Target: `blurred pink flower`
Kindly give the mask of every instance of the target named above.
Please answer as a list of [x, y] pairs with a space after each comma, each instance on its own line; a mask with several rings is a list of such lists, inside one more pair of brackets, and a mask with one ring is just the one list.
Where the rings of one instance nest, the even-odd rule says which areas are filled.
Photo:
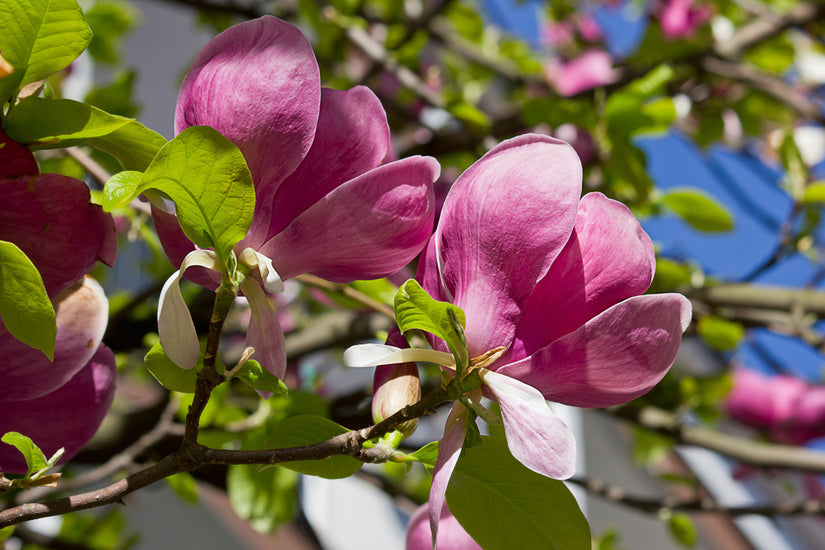
[[563, 62], [556, 58], [549, 61], [545, 67], [545, 74], [549, 81], [562, 96], [572, 96], [584, 91], [609, 84], [615, 81], [618, 77], [612, 66], [612, 59], [609, 53], [601, 50], [589, 50], [580, 56], [569, 61]]
[[696, 30], [710, 18], [711, 12], [707, 6], [701, 6], [697, 7], [693, 5], [693, 0], [664, 0], [660, 6], [660, 13], [659, 18], [664, 35], [669, 38], [686, 38], [695, 34]]

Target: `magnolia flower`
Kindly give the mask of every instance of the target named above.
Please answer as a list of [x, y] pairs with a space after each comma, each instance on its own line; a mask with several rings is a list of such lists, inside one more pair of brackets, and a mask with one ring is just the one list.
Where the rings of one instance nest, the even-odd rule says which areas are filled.
[[554, 57], [545, 67], [545, 73], [547, 78], [560, 94], [564, 96], [572, 96], [585, 91], [612, 83], [617, 80], [617, 75], [612, 66], [612, 59], [609, 53], [601, 50], [589, 50], [577, 58], [564, 62]]
[[[116, 236], [112, 218], [98, 206], [89, 204], [90, 193], [85, 183], [77, 179], [55, 174], [37, 174], [37, 166], [32, 155], [25, 147], [10, 140], [0, 132], [0, 191], [4, 199], [0, 216], [0, 239], [16, 244], [37, 267], [56, 312], [57, 334], [53, 361], [49, 361], [44, 354], [19, 341], [8, 332], [0, 319], [0, 350], [4, 359], [0, 367], [0, 432], [17, 431], [28, 436], [49, 455], [62, 446], [65, 450], [62, 461], [68, 460], [91, 438], [109, 407], [114, 391], [115, 357], [101, 342], [108, 318], [108, 305], [101, 286], [85, 275], [98, 259], [112, 266], [116, 255]], [[0, 472], [25, 473], [26, 465], [17, 450], [7, 445], [0, 445]]]
[[686, 38], [695, 34], [696, 30], [710, 18], [711, 13], [709, 8], [705, 6], [697, 7], [693, 6], [693, 0], [665, 0], [660, 7], [661, 11], [659, 17], [663, 33], [669, 38]]
[[[447, 197], [439, 224], [421, 259], [416, 278], [432, 297], [460, 306], [466, 314], [465, 334], [472, 368], [477, 368], [483, 383], [483, 395], [498, 402], [509, 449], [522, 464], [540, 474], [561, 480], [574, 472], [575, 443], [571, 432], [547, 405], [545, 399], [581, 407], [605, 407], [627, 402], [647, 392], [663, 377], [672, 364], [691, 315], [689, 302], [679, 294], [640, 296], [652, 281], [656, 261], [651, 241], [625, 206], [596, 192], [580, 198], [582, 173], [580, 161], [567, 143], [547, 136], [525, 135], [498, 144], [459, 177]], [[468, 410], [458, 402], [450, 412], [435, 467], [429, 506], [432, 531], [436, 533], [449, 477], [456, 464], [468, 426]], [[435, 350], [401, 350], [389, 347], [350, 348], [344, 359], [353, 366], [424, 360], [450, 367], [454, 362], [443, 341], [432, 341]], [[480, 393], [468, 397], [480, 408]]]
[[768, 376], [749, 369], [736, 369], [733, 374], [733, 387], [726, 400], [725, 407], [730, 416], [743, 424], [764, 431], [774, 440], [779, 442], [800, 445], [817, 438], [825, 436], [825, 386], [813, 386], [793, 376], [783, 375]]
[[[483, 550], [464, 529], [450, 512], [445, 505], [441, 512], [437, 543], [438, 550]], [[432, 535], [428, 518], [428, 511], [427, 506], [423, 505], [412, 515], [406, 529], [406, 550], [433, 550]]]
[[[192, 125], [211, 125], [240, 148], [252, 173], [256, 195], [255, 213], [249, 232], [235, 251], [251, 250], [245, 257], [264, 264], [273, 282], [308, 272], [335, 282], [379, 278], [398, 271], [419, 253], [431, 231], [434, 209], [432, 186], [440, 170], [433, 158], [413, 157], [381, 165], [391, 147], [385, 112], [376, 96], [364, 86], [342, 91], [321, 88], [318, 67], [309, 43], [295, 27], [274, 17], [268, 16], [233, 26], [216, 37], [202, 51], [184, 80], [178, 100], [175, 121], [177, 133]], [[247, 345], [255, 348], [255, 358], [279, 378], [285, 373], [283, 334], [272, 302], [264, 293], [278, 290], [251, 284], [243, 288], [252, 309]], [[179, 266], [195, 247], [184, 235], [173, 214], [153, 205], [153, 216], [161, 242], [172, 263]], [[187, 327], [188, 355], [186, 367], [191, 367], [192, 333]], [[210, 260], [201, 255], [191, 263], [211, 268]], [[209, 279], [194, 273], [192, 279], [209, 285]], [[164, 343], [167, 354], [175, 347]], [[180, 309], [181, 318], [189, 314]]]

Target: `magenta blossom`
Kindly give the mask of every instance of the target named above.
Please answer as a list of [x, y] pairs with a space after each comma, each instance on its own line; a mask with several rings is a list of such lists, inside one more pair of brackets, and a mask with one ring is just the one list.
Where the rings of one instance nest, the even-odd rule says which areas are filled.
[[545, 73], [547, 78], [560, 94], [564, 96], [572, 96], [585, 91], [615, 82], [618, 76], [612, 66], [612, 59], [609, 53], [601, 50], [589, 50], [577, 58], [563, 62], [556, 58], [551, 59], [545, 67]]
[[768, 376], [749, 369], [736, 369], [733, 374], [733, 387], [725, 402], [725, 408], [731, 417], [744, 424], [765, 432], [774, 440], [779, 442], [800, 445], [817, 438], [825, 436], [825, 386], [813, 386], [793, 376], [783, 375]]
[[696, 30], [710, 18], [711, 13], [709, 8], [705, 6], [697, 7], [693, 5], [693, 0], [665, 0], [661, 3], [659, 18], [664, 35], [669, 38], [686, 38], [695, 34]]
[[[554, 415], [544, 399], [582, 407], [605, 407], [627, 402], [646, 393], [663, 377], [672, 364], [691, 315], [690, 303], [679, 294], [641, 296], [652, 282], [655, 260], [652, 242], [626, 207], [596, 192], [581, 198], [582, 167], [571, 145], [551, 137], [532, 134], [508, 140], [495, 147], [460, 176], [447, 197], [439, 224], [421, 260], [416, 278], [432, 297], [460, 306], [466, 314], [465, 334], [470, 358], [488, 358], [479, 369], [484, 395], [498, 402], [509, 449], [517, 460], [535, 472], [560, 480], [574, 472], [575, 442], [565, 423]], [[453, 404], [439, 449], [430, 496], [430, 519], [436, 532], [449, 478], [458, 458], [468, 426], [468, 410], [461, 404]], [[402, 350], [387, 347], [382, 359], [380, 346], [352, 348], [344, 358], [353, 366], [425, 359], [450, 367], [452, 358], [443, 342], [434, 341], [434, 350]], [[480, 395], [468, 396], [480, 407]]]
[[[464, 529], [453, 515], [449, 511], [445, 505], [441, 511], [437, 542], [437, 549], [442, 550], [483, 550]], [[406, 529], [406, 550], [432, 550], [433, 546], [431, 529], [428, 519], [428, 507], [424, 504], [412, 515]]]
[[[434, 212], [433, 183], [439, 175], [439, 166], [433, 158], [413, 157], [382, 165], [391, 147], [386, 115], [376, 95], [361, 85], [345, 92], [320, 87], [319, 70], [310, 45], [297, 28], [274, 17], [266, 16], [233, 26], [216, 37], [202, 51], [182, 84], [175, 117], [176, 132], [193, 125], [211, 125], [240, 148], [252, 173], [256, 195], [255, 214], [247, 236], [236, 248], [242, 264], [245, 256], [274, 282], [307, 272], [337, 282], [379, 278], [398, 271], [419, 253], [431, 231]], [[253, 311], [246, 344], [256, 349], [254, 357], [277, 376], [283, 377], [285, 366], [283, 335], [273, 306], [257, 284], [241, 285]], [[171, 261], [178, 266], [195, 247], [184, 235], [173, 215], [153, 205], [153, 215], [162, 244]], [[188, 366], [193, 366], [198, 351], [190, 336]], [[212, 267], [203, 255], [186, 264]], [[266, 292], [277, 292], [279, 285], [263, 282]]]
[[[100, 285], [84, 275], [99, 260], [111, 265], [116, 257], [116, 236], [112, 218], [98, 206], [89, 203], [90, 192], [83, 181], [57, 174], [37, 174], [37, 164], [28, 149], [0, 135], [5, 146], [0, 149], [0, 190], [4, 198], [0, 220], [0, 239], [16, 244], [37, 267], [56, 312], [57, 334], [53, 361], [49, 361], [44, 354], [19, 341], [8, 332], [0, 319], [0, 347], [4, 360], [0, 368], [0, 432], [17, 431], [31, 437], [49, 456], [62, 446], [65, 450], [62, 461], [71, 458], [93, 435], [110, 405], [114, 389], [114, 356], [101, 342], [108, 318], [108, 305]], [[25, 463], [17, 450], [7, 445], [0, 445], [0, 471], [18, 473], [26, 472]]]

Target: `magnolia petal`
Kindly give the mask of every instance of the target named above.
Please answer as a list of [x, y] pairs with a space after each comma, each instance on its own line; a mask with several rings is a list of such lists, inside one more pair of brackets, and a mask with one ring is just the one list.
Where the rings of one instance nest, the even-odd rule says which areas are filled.
[[446, 504], [446, 492], [448, 484], [459, 458], [468, 426], [468, 413], [465, 407], [459, 403], [454, 403], [449, 413], [443, 438], [439, 442], [438, 456], [433, 471], [433, 479], [429, 496], [429, 522], [432, 535], [432, 544], [435, 549], [438, 533], [439, 521], [442, 514], [442, 509]]
[[22, 176], [34, 175], [39, 173], [38, 165], [32, 153], [26, 146], [11, 139], [0, 129], [0, 177], [6, 178]]
[[436, 233], [436, 245], [446, 292], [454, 297], [454, 303], [465, 311], [467, 319], [467, 340], [471, 357], [511, 342], [523, 306], [536, 283], [546, 272], [567, 241], [573, 229], [581, 190], [582, 168], [574, 150], [566, 143], [550, 137], [532, 134], [507, 140], [493, 148], [456, 180], [446, 200]]
[[[252, 358], [258, 361], [267, 370], [280, 379], [283, 379], [286, 371], [286, 355], [284, 334], [278, 318], [277, 306], [274, 299], [266, 295], [255, 280], [246, 279], [241, 285], [242, 290], [247, 298], [251, 311], [251, 316], [248, 327], [245, 346], [254, 348], [255, 352]], [[266, 399], [272, 394], [265, 394]]]
[[299, 215], [281, 232], [257, 250], [273, 259], [273, 264], [282, 278], [286, 279], [301, 273], [311, 273], [334, 282], [348, 282], [360, 279], [375, 279], [397, 272], [419, 253], [430, 235], [434, 212], [433, 182], [438, 176], [440, 168], [435, 158], [415, 156], [381, 166], [339, 186]]
[[158, 311], [158, 332], [163, 349], [169, 359], [182, 368], [191, 370], [196, 364], [201, 351], [196, 330], [189, 310], [183, 298], [180, 288], [180, 279], [187, 268], [191, 266], [200, 266], [219, 271], [220, 267], [215, 252], [208, 250], [195, 250], [187, 255], [183, 261], [180, 269], [167, 279], [160, 293]]
[[39, 270], [48, 293], [51, 298], [80, 279], [100, 260], [109, 265], [114, 265], [117, 249], [117, 235], [112, 217], [99, 206], [90, 204], [90, 194], [88, 186], [80, 180], [57, 174], [41, 174], [28, 177], [0, 179], [0, 192], [3, 198], [3, 214], [0, 218], [0, 239], [15, 243], [29, 258]]
[[247, 266], [256, 270], [257, 279], [261, 281], [266, 292], [272, 294], [276, 294], [284, 292], [284, 284], [276, 270], [272, 267], [272, 262], [269, 258], [250, 248], [246, 248], [238, 257], [239, 261]]
[[534, 388], [508, 376], [485, 370], [482, 376], [484, 382], [491, 391], [500, 405], [507, 444], [514, 457], [526, 467], [542, 475], [555, 479], [567, 479], [575, 473], [576, 453], [576, 443], [572, 433], [564, 421], [555, 415], [540, 392]]
[[626, 206], [599, 193], [589, 193], [581, 200], [574, 232], [544, 278], [538, 282], [525, 307], [517, 329], [515, 341], [508, 357], [509, 361], [523, 358], [577, 328], [598, 314], [625, 299], [644, 293], [652, 281], [655, 268], [655, 254], [651, 240]]
[[[114, 395], [116, 371], [114, 353], [102, 343], [95, 350], [87, 364], [67, 382], [50, 393], [34, 399], [8, 403], [0, 402], [0, 433], [15, 431], [28, 436], [50, 457], [61, 447], [66, 449], [59, 463], [69, 460], [89, 441], [97, 430], [110, 406]], [[0, 445], [0, 471], [8, 473], [25, 473], [27, 468], [22, 456], [16, 449], [7, 445]]]
[[3, 354], [3, 360], [0, 364], [0, 377], [4, 381], [0, 386], [0, 403], [38, 398], [55, 390], [74, 376], [91, 358], [100, 344], [108, 322], [108, 302], [101, 286], [90, 277], [85, 277], [55, 297], [52, 301], [56, 311], [57, 332], [54, 361], [50, 363], [43, 353], [24, 344], [9, 334], [0, 322], [0, 348]]
[[661, 294], [633, 297], [616, 305], [597, 316], [575, 331], [566, 335], [524, 359], [496, 369], [498, 373], [517, 379], [539, 390], [549, 400], [581, 407], [607, 407], [627, 402], [646, 393], [666, 374], [675, 359], [681, 340], [681, 334], [688, 326], [691, 316], [690, 302], [680, 294]]
[[434, 350], [415, 348], [407, 348], [401, 349], [394, 346], [379, 344], [360, 344], [349, 347], [344, 353], [343, 361], [346, 366], [356, 368], [395, 364], [407, 362], [429, 362], [446, 366], [455, 366], [455, 360], [452, 354]]
[[[437, 545], [438, 550], [483, 550], [465, 530], [445, 505], [442, 509], [440, 517]], [[405, 550], [432, 550], [432, 535], [428, 519], [429, 513], [427, 504], [418, 508], [411, 517], [406, 530], [406, 543]]]
[[301, 164], [282, 184], [275, 198], [273, 218], [267, 238], [279, 233], [298, 215], [341, 184], [379, 166], [387, 155], [390, 144], [389, 128], [384, 110], [379, 100], [372, 91], [363, 86], [357, 86], [349, 90], [342, 91], [323, 88], [317, 129], [312, 146]]
[[182, 84], [175, 115], [175, 129], [177, 133], [192, 125], [207, 125], [213, 127], [239, 147], [247, 161], [256, 187], [256, 218], [269, 216], [272, 198], [283, 179], [297, 167], [311, 146], [318, 118], [320, 101], [320, 77], [317, 63], [308, 41], [296, 27], [272, 16], [265, 16], [230, 27], [218, 35], [201, 51]]

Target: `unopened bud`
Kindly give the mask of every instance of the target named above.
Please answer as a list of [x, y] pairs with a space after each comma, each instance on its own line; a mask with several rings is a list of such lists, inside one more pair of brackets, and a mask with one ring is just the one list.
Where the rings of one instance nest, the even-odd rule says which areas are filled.
[[[379, 423], [405, 407], [420, 401], [421, 391], [417, 364], [413, 363], [402, 363], [394, 365], [389, 365], [376, 367], [374, 378], [374, 389], [372, 405], [372, 415], [374, 423]], [[404, 438], [409, 437], [415, 430], [417, 426], [417, 419], [413, 419], [403, 423], [396, 428], [403, 434]]]

